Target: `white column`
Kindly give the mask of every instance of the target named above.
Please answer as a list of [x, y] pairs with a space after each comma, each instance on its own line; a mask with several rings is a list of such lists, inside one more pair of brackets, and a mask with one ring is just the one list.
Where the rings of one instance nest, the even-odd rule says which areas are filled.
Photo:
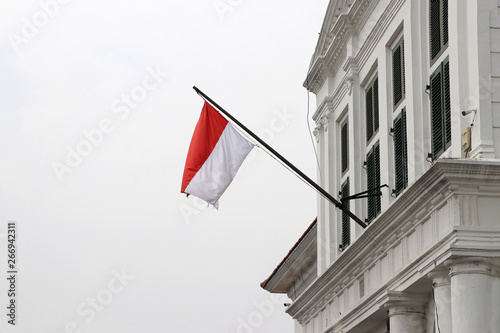
[[426, 304], [426, 296], [393, 292], [390, 292], [389, 296], [389, 300], [385, 305], [386, 310], [387, 308], [389, 314], [390, 328], [391, 333], [426, 333], [426, 316], [425, 312]]
[[488, 332], [498, 332], [498, 327], [494, 327], [495, 318], [498, 318], [500, 310], [492, 308], [493, 299], [499, 295], [493, 295], [494, 290], [494, 277], [491, 276], [491, 264], [484, 258], [465, 257], [456, 259], [446, 260], [445, 265], [450, 268], [451, 288], [451, 298], [452, 320], [453, 333]]
[[435, 305], [435, 331], [442, 333], [453, 333], [452, 327], [451, 306], [451, 283], [448, 269], [441, 268], [430, 273], [428, 275], [432, 282]]

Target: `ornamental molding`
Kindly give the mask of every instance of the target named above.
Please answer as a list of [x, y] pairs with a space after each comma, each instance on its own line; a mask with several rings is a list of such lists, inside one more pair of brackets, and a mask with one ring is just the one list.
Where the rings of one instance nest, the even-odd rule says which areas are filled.
[[330, 2], [323, 24], [315, 51], [312, 58], [312, 63], [304, 85], [307, 89], [316, 93], [323, 84], [326, 78], [326, 72], [323, 67], [326, 65], [331, 71], [332, 76], [340, 66], [340, 62], [346, 57], [345, 47], [347, 41], [352, 35], [357, 33], [356, 27], [363, 25], [371, 12], [368, 8], [373, 9], [379, 0], [339, 0]]
[[449, 209], [447, 220], [451, 229], [443, 234], [434, 229], [428, 229], [432, 232], [430, 245], [418, 245], [418, 258], [407, 258], [399, 270], [395, 271], [388, 281], [381, 281], [362, 298], [349, 305], [342, 317], [335, 320], [325, 332], [332, 332], [339, 328], [336, 324], [341, 323], [346, 329], [355, 322], [360, 314], [375, 311], [388, 301], [385, 293], [404, 282], [409, 284], [412, 279], [429, 273], [448, 259], [460, 256], [495, 258], [494, 272], [499, 272], [500, 250], [500, 228], [496, 227], [487, 228], [470, 225], [462, 226], [460, 220], [457, 193], [466, 194], [476, 191], [479, 183], [486, 187], [485, 182], [494, 187], [500, 185], [500, 163], [496, 162], [461, 160], [448, 160], [438, 159], [431, 168], [408, 188], [384, 211], [369, 226], [340, 256], [337, 260], [298, 297], [286, 312], [300, 323], [305, 323], [317, 316], [327, 304], [333, 303], [338, 296], [347, 291], [352, 282], [356, 281], [383, 260], [393, 261], [395, 248], [405, 245], [410, 234], [414, 234], [422, 242], [424, 222], [432, 226], [438, 226], [438, 209]]
[[317, 126], [322, 126], [321, 122], [322, 120], [326, 115], [326, 114], [331, 115], [335, 109], [335, 98], [333, 95], [323, 99], [323, 100], [313, 115], [312, 118], [315, 122]]
[[399, 315], [418, 314], [425, 315], [425, 310], [427, 305], [428, 299], [428, 295], [422, 294], [412, 294], [403, 292], [395, 291], [387, 291], [384, 306], [389, 312], [389, 317], [397, 316]]
[[328, 128], [328, 127], [332, 113], [332, 112], [329, 107], [319, 120], [319, 123], [324, 131], [327, 132]]
[[320, 140], [321, 134], [323, 132], [327, 132], [333, 111], [332, 99], [325, 99], [322, 104], [321, 109], [320, 115], [318, 119], [316, 119], [312, 118], [315, 120], [316, 126], [313, 131], [313, 135], [315, 136], [317, 142], [321, 141]]
[[344, 64], [343, 68], [345, 72], [350, 74], [351, 75], [360, 73], [359, 72], [359, 67], [358, 62], [355, 57], [349, 56], [351, 57], [348, 57]]
[[[348, 40], [359, 33], [359, 28], [364, 26], [372, 16], [371, 16], [379, 0], [358, 0], [353, 2], [351, 6], [346, 8], [348, 11], [342, 14], [337, 18], [330, 16], [327, 12], [316, 50], [313, 56], [312, 63], [310, 67], [304, 83], [304, 87], [313, 93], [317, 94], [329, 75], [334, 76], [342, 65], [346, 72], [346, 67], [350, 67], [350, 58], [347, 58], [345, 47]], [[355, 56], [350, 55], [355, 61], [359, 69], [363, 67], [376, 46], [380, 42], [381, 38], [406, 0], [392, 0], [387, 6], [375, 24]], [[331, 27], [328, 34], [324, 27]]]
[[492, 267], [493, 263], [489, 260], [482, 257], [467, 257], [463, 258], [459, 258], [451, 259], [444, 262], [445, 266], [449, 268], [449, 276], [451, 277], [462, 274], [476, 274], [491, 275], [492, 271]]
[[348, 95], [350, 96], [352, 92], [353, 87], [354, 77], [351, 75], [347, 75], [345, 79], [345, 84], [347, 91]]
[[313, 134], [317, 143], [320, 141], [320, 137], [322, 130], [322, 126], [318, 125], [314, 128], [313, 133]]
[[316, 56], [323, 56], [327, 51], [329, 47], [334, 39], [336, 35], [337, 30], [336, 29], [338, 21], [345, 17], [349, 12], [354, 2], [357, 2], [358, 6], [361, 1], [347, 0], [334, 0], [329, 3], [323, 23], [318, 41], [313, 58], [316, 58]]
[[449, 286], [451, 285], [451, 281], [449, 275], [449, 269], [444, 268], [440, 268], [435, 270], [428, 274], [428, 278], [431, 279], [433, 288], [435, 289], [444, 286]]
[[[391, 0], [391, 1], [382, 14], [372, 29], [361, 47], [354, 58], [358, 66], [358, 68], [362, 68], [366, 63], [369, 57], [373, 52], [375, 48], [379, 43], [383, 35], [386, 31], [389, 26], [393, 21], [395, 17], [405, 2], [407, 0]], [[348, 64], [343, 65], [345, 70]]]
[[349, 80], [354, 80], [354, 78], [346, 75], [333, 93], [332, 95], [325, 98], [323, 100], [318, 107], [315, 113], [313, 114], [312, 118], [318, 126], [322, 118], [328, 113], [328, 117], [329, 116], [334, 113], [334, 112], [339, 106], [341, 102], [346, 95], [350, 91], [347, 82]]
[[[324, 54], [334, 38], [334, 33], [333, 35], [335, 25], [342, 15], [348, 15], [350, 9], [354, 1], [352, 0], [338, 0], [336, 1], [332, 1], [330, 6], [332, 14], [333, 14], [331, 19], [329, 23], [329, 28], [325, 38], [326, 38], [325, 42], [322, 46], [321, 50], [321, 54]], [[327, 14], [328, 16], [328, 9]]]

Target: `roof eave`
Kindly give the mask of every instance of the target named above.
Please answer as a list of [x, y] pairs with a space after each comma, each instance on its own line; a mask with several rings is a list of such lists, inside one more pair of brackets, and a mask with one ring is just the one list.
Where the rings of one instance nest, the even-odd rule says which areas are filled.
[[286, 282], [294, 277], [294, 273], [300, 271], [301, 265], [301, 257], [316, 240], [317, 233], [316, 228], [317, 217], [307, 229], [291, 249], [282, 261], [278, 265], [267, 279], [260, 284], [262, 288], [272, 293], [286, 293], [290, 283]]

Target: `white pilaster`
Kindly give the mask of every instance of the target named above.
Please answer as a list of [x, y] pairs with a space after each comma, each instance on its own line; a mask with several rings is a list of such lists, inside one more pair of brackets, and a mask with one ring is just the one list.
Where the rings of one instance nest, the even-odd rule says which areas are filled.
[[408, 180], [410, 184], [428, 168], [429, 164], [425, 159], [430, 149], [430, 144], [424, 140], [430, 136], [428, 128], [424, 125], [429, 123], [428, 114], [427, 96], [423, 90], [428, 82], [426, 67], [427, 48], [426, 41], [422, 36], [427, 36], [426, 25], [421, 23], [426, 21], [425, 10], [428, 3], [420, 0], [411, 0], [410, 3], [411, 12], [410, 19], [405, 20], [404, 25], [405, 51], [405, 65], [406, 75], [412, 78], [410, 85], [410, 80], [406, 81], [407, 124], [408, 156]]
[[[326, 234], [325, 227], [328, 220], [328, 217], [326, 213], [326, 209], [327, 201], [319, 194], [317, 194], [318, 219], [317, 222], [317, 273], [319, 277], [326, 270]], [[324, 188], [326, 183], [325, 182], [323, 174], [324, 174], [323, 170], [327, 170], [326, 154], [325, 154], [327, 142], [325, 138], [326, 136], [324, 126], [319, 119], [317, 125], [314, 131], [314, 134], [318, 142], [317, 149], [320, 161], [319, 162], [320, 165], [318, 169], [318, 183]]]
[[[351, 190], [351, 194], [359, 193], [365, 190], [365, 183], [364, 178], [365, 171], [363, 168], [363, 155], [354, 152], [363, 150], [365, 146], [363, 131], [356, 127], [355, 124], [363, 124], [364, 113], [359, 111], [362, 109], [360, 103], [361, 97], [360, 81], [357, 63], [352, 59], [346, 69], [349, 74], [349, 81], [351, 85], [349, 93], [349, 108], [348, 112], [349, 122], [349, 140], [350, 144], [349, 163]], [[359, 216], [363, 216], [364, 208], [362, 200], [350, 200], [350, 210], [355, 214]], [[351, 226], [354, 226], [351, 233], [352, 242], [365, 230], [357, 224], [351, 222]]]
[[[329, 109], [325, 114], [325, 135], [327, 155], [326, 161], [327, 165], [323, 172], [325, 180], [325, 184], [324, 187], [328, 193], [335, 197], [339, 187], [337, 176], [340, 173], [338, 169], [339, 161], [335, 158], [339, 154], [335, 143], [337, 142], [337, 124], [333, 116], [333, 110], [330, 106]], [[325, 212], [327, 219], [325, 222], [325, 241], [326, 267], [329, 267], [336, 259], [338, 254], [337, 252], [339, 236], [337, 234], [337, 223], [336, 219], [337, 213], [337, 208], [331, 203], [328, 200], [326, 203]]]

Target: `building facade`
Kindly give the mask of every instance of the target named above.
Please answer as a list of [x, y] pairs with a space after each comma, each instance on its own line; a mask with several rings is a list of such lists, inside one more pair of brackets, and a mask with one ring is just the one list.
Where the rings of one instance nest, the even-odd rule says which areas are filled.
[[[262, 286], [272, 293], [287, 293], [293, 302], [285, 310], [295, 321], [295, 333], [360, 332], [384, 333], [388, 332], [491, 333], [500, 332], [500, 0], [331, 0], [329, 4], [304, 86], [317, 96], [317, 108], [314, 115], [319, 163], [318, 181], [329, 193], [338, 197], [356, 215], [366, 221], [367, 227], [359, 226], [334, 205], [318, 196], [318, 217]], [[363, 192], [368, 196], [350, 200], [346, 198]]]

